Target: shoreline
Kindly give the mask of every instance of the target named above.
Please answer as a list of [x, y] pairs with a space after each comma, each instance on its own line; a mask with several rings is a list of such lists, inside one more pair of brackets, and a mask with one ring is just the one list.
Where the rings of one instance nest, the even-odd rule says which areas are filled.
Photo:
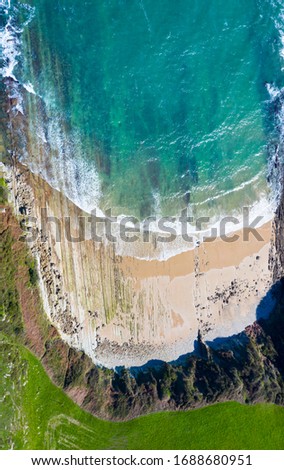
[[[216, 239], [228, 237], [235, 234], [239, 234], [247, 227], [243, 223], [254, 220], [260, 217], [262, 220], [256, 224], [255, 228], [258, 229], [267, 223], [272, 222], [275, 215], [276, 209], [277, 194], [271, 199], [269, 184], [267, 186], [267, 194], [260, 193], [259, 198], [255, 203], [250, 206], [243, 205], [242, 209], [236, 209], [231, 214], [216, 215], [210, 219], [209, 223], [205, 225], [204, 229], [197, 230], [195, 225], [187, 223], [186, 232], [181, 229], [180, 215], [174, 216], [175, 222], [171, 223], [167, 220], [165, 230], [160, 230], [157, 224], [162, 217], [152, 216], [148, 219], [156, 219], [149, 223], [149, 230], [147, 219], [139, 221], [135, 216], [127, 215], [112, 216], [118, 220], [112, 223], [110, 236], [116, 237], [115, 248], [115, 252], [117, 256], [128, 257], [143, 261], [152, 261], [165, 262], [176, 256], [195, 250], [200, 244], [212, 242], [212, 233]], [[65, 193], [51, 184], [45, 177], [29, 168], [29, 164], [18, 162], [36, 177], [42, 179], [51, 190], [62, 194], [62, 197], [67, 199], [88, 219], [93, 213], [84, 209]], [[121, 233], [121, 226], [131, 228], [125, 237], [137, 237], [137, 241], [129, 242], [122, 240]], [[100, 208], [94, 208], [95, 216], [105, 221], [110, 219]], [[105, 231], [96, 225], [96, 234], [104, 239], [105, 244], [113, 243], [108, 241], [105, 235]], [[166, 241], [170, 234], [167, 230], [168, 228], [174, 230], [174, 241]], [[86, 231], [87, 237], [92, 238], [90, 226], [89, 228], [87, 224]], [[245, 220], [244, 209], [248, 209], [248, 221]], [[157, 241], [157, 237], [165, 235], [165, 241]], [[191, 242], [184, 240], [184, 235], [192, 238]], [[131, 229], [135, 227], [137, 222], [138, 229], [132, 233]], [[228, 219], [224, 224], [225, 228], [221, 227], [221, 221]], [[164, 217], [165, 219], [170, 219], [170, 217]], [[143, 237], [147, 238], [146, 243]], [[133, 219], [133, 223], [128, 219]], [[197, 225], [199, 219], [195, 221]]]
[[[173, 361], [192, 351], [199, 333], [206, 342], [220, 336], [229, 336], [239, 332], [255, 321], [257, 307], [273, 283], [273, 275], [271, 267], [273, 257], [274, 235], [271, 220], [258, 229], [264, 241], [243, 242], [241, 238], [232, 244], [219, 239], [201, 244], [193, 250], [174, 256], [163, 262], [155, 260], [148, 261], [130, 257], [116, 256], [113, 246], [100, 244], [88, 239], [79, 243], [71, 243], [64, 239], [56, 243], [56, 226], [47, 223], [48, 229], [44, 241], [39, 237], [32, 249], [38, 260], [41, 290], [46, 312], [50, 320], [58, 329], [62, 337], [69, 345], [85, 352], [94, 363], [113, 368], [122, 365], [128, 367], [141, 366], [152, 360]], [[33, 174], [25, 167], [18, 164], [13, 177], [13, 190], [18, 213], [20, 207], [24, 207], [27, 215], [39, 217], [41, 208], [47, 208], [47, 217], [56, 217], [62, 221], [67, 214], [74, 222], [73, 228], [78, 230], [80, 217], [85, 214], [61, 193], [51, 188], [45, 181]], [[40, 228], [36, 225], [32, 228], [40, 233]]]

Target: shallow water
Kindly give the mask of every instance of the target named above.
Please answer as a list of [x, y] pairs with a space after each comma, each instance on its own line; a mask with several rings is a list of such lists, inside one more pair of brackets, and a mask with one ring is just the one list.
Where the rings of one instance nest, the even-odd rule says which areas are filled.
[[33, 170], [39, 173], [83, 208], [89, 211], [97, 206], [104, 211], [111, 206], [113, 213], [135, 215], [141, 218], [154, 214], [174, 215], [187, 206], [194, 215], [232, 213], [243, 205], [252, 204], [268, 193], [267, 176], [268, 144], [273, 138], [273, 121], [266, 82], [281, 88], [283, 83], [281, 48], [282, 2], [247, 0], [216, 0], [211, 2], [196, 0], [157, 0], [108, 0], [103, 2], [94, 0], [31, 0], [27, 2], [12, 1], [8, 13], [24, 31], [17, 37], [23, 42], [16, 63], [9, 62], [5, 72], [21, 81], [24, 100], [22, 112], [29, 117], [29, 146], [20, 156]]

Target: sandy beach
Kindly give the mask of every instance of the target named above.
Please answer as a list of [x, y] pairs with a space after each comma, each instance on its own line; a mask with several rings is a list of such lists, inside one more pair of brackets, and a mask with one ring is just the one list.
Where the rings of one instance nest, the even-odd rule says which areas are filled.
[[[199, 331], [205, 341], [238, 333], [255, 321], [257, 307], [272, 284], [271, 260], [273, 256], [273, 221], [267, 222], [256, 230], [263, 240], [257, 240], [252, 232], [245, 238], [245, 229], [237, 231], [238, 239], [231, 243], [219, 238], [214, 241], [207, 241], [186, 252], [178, 254], [164, 261], [138, 259], [133, 257], [116, 255], [114, 245], [95, 242], [87, 235], [83, 241], [75, 243], [63, 237], [57, 241], [58, 224], [47, 217], [56, 217], [62, 229], [65, 216], [70, 216], [73, 234], [79, 230], [80, 218], [87, 216], [61, 193], [53, 189], [40, 177], [32, 174], [24, 167], [19, 166], [13, 178], [12, 186], [17, 210], [24, 206], [26, 214], [36, 218], [33, 227], [37, 236], [31, 247], [38, 261], [40, 271], [42, 296], [48, 316], [69, 344], [87, 353], [94, 362], [110, 367], [120, 366], [140, 366], [153, 359], [172, 361], [184, 354], [192, 351]], [[42, 232], [43, 214], [46, 218], [44, 238]]]
[[[218, 337], [225, 337], [237, 333], [256, 320], [256, 308], [272, 283], [272, 274], [268, 267], [272, 244], [272, 223], [268, 222], [258, 229], [263, 241], [259, 241], [251, 237], [248, 242], [243, 241], [243, 231], [236, 232], [240, 237], [238, 241], [230, 244], [218, 238], [215, 242], [201, 244], [198, 248], [175, 256], [164, 262], [139, 260], [131, 258], [122, 258], [121, 268], [127, 280], [132, 282], [136, 302], [133, 306], [131, 313], [135, 312], [139, 329], [135, 332], [137, 340], [156, 345], [156, 358], [172, 360], [192, 350], [199, 330], [205, 340], [212, 340]], [[117, 342], [121, 338], [125, 339], [127, 331], [123, 324], [115, 319], [103, 329], [105, 340]], [[123, 360], [127, 362], [129, 360], [126, 355]], [[139, 303], [143, 305], [139, 310]]]

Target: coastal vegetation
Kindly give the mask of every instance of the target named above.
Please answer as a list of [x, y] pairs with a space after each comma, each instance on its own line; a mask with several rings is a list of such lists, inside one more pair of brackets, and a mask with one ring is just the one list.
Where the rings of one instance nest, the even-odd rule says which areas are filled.
[[[250, 406], [231, 402], [219, 404], [188, 412], [166, 412], [154, 414], [125, 422], [117, 423], [100, 420], [85, 412], [76, 405], [57, 387], [51, 382], [39, 361], [24, 347], [6, 337], [1, 336], [0, 348], [2, 361], [4, 356], [13, 362], [10, 380], [10, 387], [14, 383], [16, 387], [9, 398], [10, 406], [8, 411], [8, 397], [1, 405], [1, 414], [6, 413], [6, 429], [1, 431], [0, 444], [3, 449], [12, 446], [16, 449], [86, 449], [90, 450], [101, 449], [239, 449], [245, 450], [254, 449], [283, 449], [284, 439], [284, 408], [275, 405], [261, 404]], [[7, 413], [12, 424], [9, 429], [7, 423]]]
[[5, 179], [2, 177], [0, 177], [0, 204], [4, 204], [7, 198], [7, 190], [5, 182]]

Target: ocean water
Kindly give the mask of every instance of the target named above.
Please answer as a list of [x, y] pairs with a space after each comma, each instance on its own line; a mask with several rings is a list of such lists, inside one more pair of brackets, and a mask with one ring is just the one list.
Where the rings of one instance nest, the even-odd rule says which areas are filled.
[[284, 84], [284, 2], [272, 0], [134, 0], [12, 0], [1, 3], [2, 76], [18, 80], [19, 103], [16, 110], [25, 116], [29, 136], [17, 157], [84, 209], [90, 211], [96, 207], [103, 212], [110, 207], [115, 215], [133, 215], [141, 219], [153, 215], [173, 216], [186, 207], [195, 217], [207, 215], [215, 219], [224, 214], [233, 214], [243, 206], [252, 205], [275, 196], [275, 191], [279, 191], [279, 175], [275, 170], [279, 163], [282, 119], [282, 88]]

